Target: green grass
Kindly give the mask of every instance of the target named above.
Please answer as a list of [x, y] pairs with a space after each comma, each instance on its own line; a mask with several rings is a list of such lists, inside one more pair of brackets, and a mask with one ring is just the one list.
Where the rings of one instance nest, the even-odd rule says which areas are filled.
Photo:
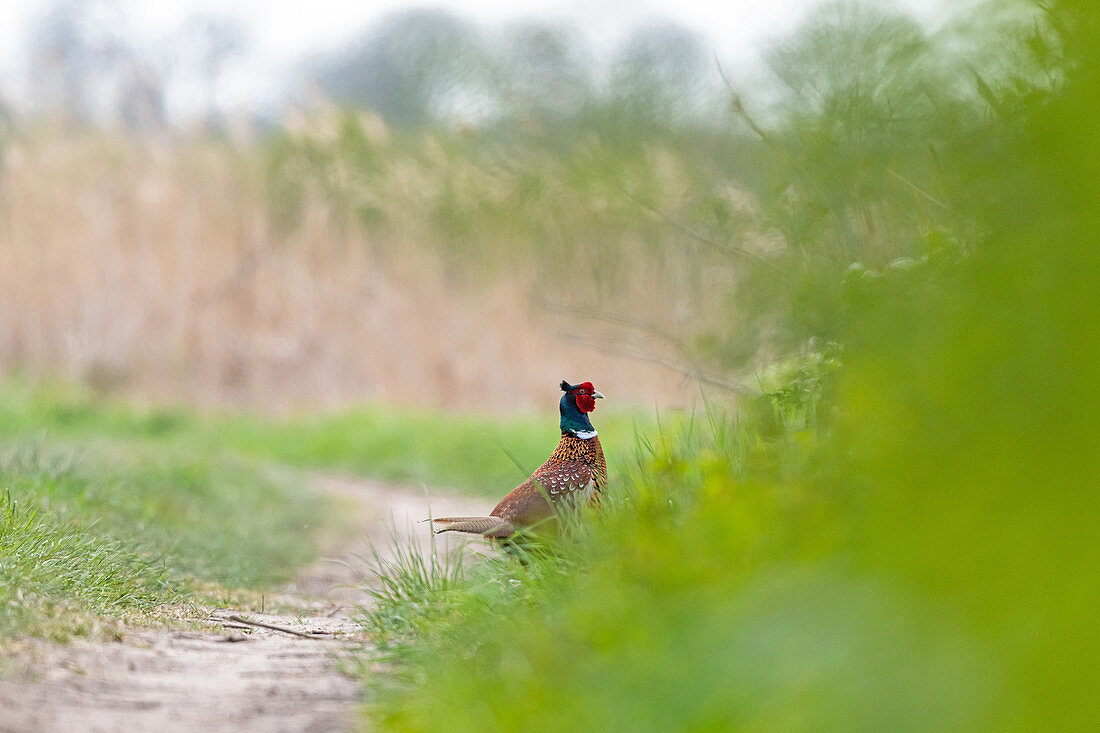
[[[241, 417], [218, 419], [216, 430], [219, 439], [243, 452], [301, 466], [339, 470], [441, 489], [458, 489], [489, 497], [503, 494], [526, 479], [549, 455], [560, 437], [556, 410], [535, 416], [496, 417], [370, 407], [329, 416], [292, 419], [274, 422]], [[635, 425], [651, 426], [655, 419], [647, 414], [609, 411], [593, 417], [609, 450], [612, 471], [625, 452], [620, 448], [632, 444]]]
[[[6, 522], [0, 554], [0, 601], [11, 609], [0, 624], [0, 635], [31, 633], [64, 637], [103, 628], [101, 621], [148, 614], [165, 605], [195, 602], [204, 583], [228, 589], [269, 587], [288, 578], [310, 557], [318, 528], [336, 521], [306, 486], [288, 484], [285, 470], [277, 476], [269, 467], [284, 466], [348, 473], [426, 485], [435, 489], [460, 489], [488, 497], [503, 496], [544, 460], [558, 440], [557, 415], [496, 419], [371, 407], [333, 415], [275, 419], [247, 415], [203, 414], [178, 408], [151, 407], [98, 397], [70, 385], [35, 385], [13, 378], [0, 389], [0, 491], [6, 491]], [[637, 429], [651, 429], [654, 418], [614, 411], [597, 420], [608, 448], [611, 471], [622, 470]]]
[[[35, 386], [11, 380], [0, 392], [0, 434], [30, 434], [44, 427], [57, 436], [101, 435], [202, 451], [223, 448], [253, 459], [304, 468], [338, 471], [442, 489], [457, 489], [489, 497], [503, 494], [527, 478], [552, 451], [560, 435], [554, 393], [547, 393], [551, 409], [539, 415], [484, 416], [372, 406], [331, 414], [274, 418], [243, 414], [199, 413], [181, 408], [139, 406], [116, 400], [104, 400], [69, 385]], [[607, 447], [610, 467], [613, 471], [630, 452], [636, 428], [648, 433], [657, 425], [653, 412], [603, 409], [593, 417]]]
[[[98, 533], [94, 525], [88, 526], [63, 515], [49, 515], [25, 490], [14, 494], [9, 488], [0, 501], [0, 599], [4, 612], [0, 616], [0, 638], [19, 634], [46, 635], [63, 638], [69, 635], [87, 635], [103, 629], [100, 616], [127, 617], [153, 611], [158, 605], [174, 603], [188, 596], [188, 588], [181, 578], [172, 576], [163, 562], [142, 552], [140, 546]], [[40, 480], [50, 481], [38, 467], [21, 471], [23, 482], [33, 485]]]
[[[54, 432], [52, 423], [41, 421], [19, 427], [19, 417], [8, 413], [7, 432], [0, 439], [0, 610], [0, 638], [28, 634], [65, 638], [109, 630], [115, 621], [177, 613], [166, 607], [199, 603], [243, 589], [264, 589], [288, 580], [299, 566], [313, 557], [316, 533], [325, 520], [321, 502], [304, 488], [275, 478], [252, 463], [219, 450], [146, 437], [124, 437], [66, 426]], [[114, 419], [107, 410], [102, 419]]]

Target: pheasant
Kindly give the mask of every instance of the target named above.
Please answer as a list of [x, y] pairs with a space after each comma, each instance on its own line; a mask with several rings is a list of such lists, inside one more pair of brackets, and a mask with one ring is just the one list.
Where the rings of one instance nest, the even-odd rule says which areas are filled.
[[492, 538], [509, 538], [519, 531], [545, 521], [554, 515], [554, 505], [560, 502], [577, 503], [579, 498], [596, 504], [607, 479], [606, 462], [597, 433], [588, 416], [595, 408], [595, 400], [605, 397], [588, 382], [572, 385], [563, 380], [560, 386], [564, 393], [560, 403], [561, 441], [548, 459], [522, 484], [509, 493], [486, 517], [446, 517], [433, 519], [436, 533], [455, 531], [481, 535]]

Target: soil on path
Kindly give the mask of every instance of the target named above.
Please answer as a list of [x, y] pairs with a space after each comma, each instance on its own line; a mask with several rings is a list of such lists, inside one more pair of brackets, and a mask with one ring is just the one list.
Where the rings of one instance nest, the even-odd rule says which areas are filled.
[[[321, 638], [309, 639], [261, 628], [242, 630], [211, 623], [208, 632], [185, 629], [128, 630], [118, 642], [84, 642], [65, 645], [33, 642], [7, 661], [10, 673], [0, 683], [0, 732], [59, 731], [154, 731], [161, 733], [180, 731], [344, 731], [362, 728], [357, 712], [362, 684], [340, 670], [344, 659], [369, 645], [353, 618], [369, 598], [360, 587], [371, 580], [363, 559], [368, 540], [382, 551], [391, 545], [391, 528], [426, 539], [426, 528], [415, 523], [427, 515], [428, 500], [422, 491], [370, 481], [320, 476], [313, 483], [355, 516], [355, 534], [329, 538], [322, 550], [326, 558], [303, 571], [279, 596], [267, 599], [267, 605], [279, 610], [262, 614], [250, 610], [224, 609], [218, 616], [240, 613], [245, 618], [307, 633], [321, 632]], [[432, 513], [476, 514], [484, 502], [464, 496], [431, 496]]]

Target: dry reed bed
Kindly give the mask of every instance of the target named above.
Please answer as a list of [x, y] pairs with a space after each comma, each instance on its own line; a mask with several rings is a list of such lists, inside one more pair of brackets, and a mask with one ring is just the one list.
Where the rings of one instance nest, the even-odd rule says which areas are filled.
[[[0, 186], [0, 370], [83, 381], [98, 389], [158, 400], [280, 411], [341, 405], [370, 400], [463, 409], [541, 406], [554, 397], [546, 392], [562, 377], [593, 380], [617, 397], [646, 404], [683, 402], [694, 389], [674, 370], [603, 352], [600, 332], [573, 316], [532, 306], [529, 284], [536, 273], [513, 273], [473, 287], [456, 284], [437, 257], [391, 233], [383, 246], [358, 228], [338, 225], [323, 199], [314, 198], [299, 213], [291, 230], [277, 228], [263, 192], [256, 156], [220, 145], [194, 142], [149, 142], [73, 134], [27, 134], [5, 144]], [[652, 306], [653, 291], [637, 294]]]

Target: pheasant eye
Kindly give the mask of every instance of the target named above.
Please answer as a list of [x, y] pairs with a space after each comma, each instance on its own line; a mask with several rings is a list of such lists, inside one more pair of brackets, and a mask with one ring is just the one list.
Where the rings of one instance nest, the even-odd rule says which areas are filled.
[[579, 389], [581, 390], [578, 390], [578, 394], [583, 395], [587, 394], [585, 393], [587, 392], [583, 389]]

